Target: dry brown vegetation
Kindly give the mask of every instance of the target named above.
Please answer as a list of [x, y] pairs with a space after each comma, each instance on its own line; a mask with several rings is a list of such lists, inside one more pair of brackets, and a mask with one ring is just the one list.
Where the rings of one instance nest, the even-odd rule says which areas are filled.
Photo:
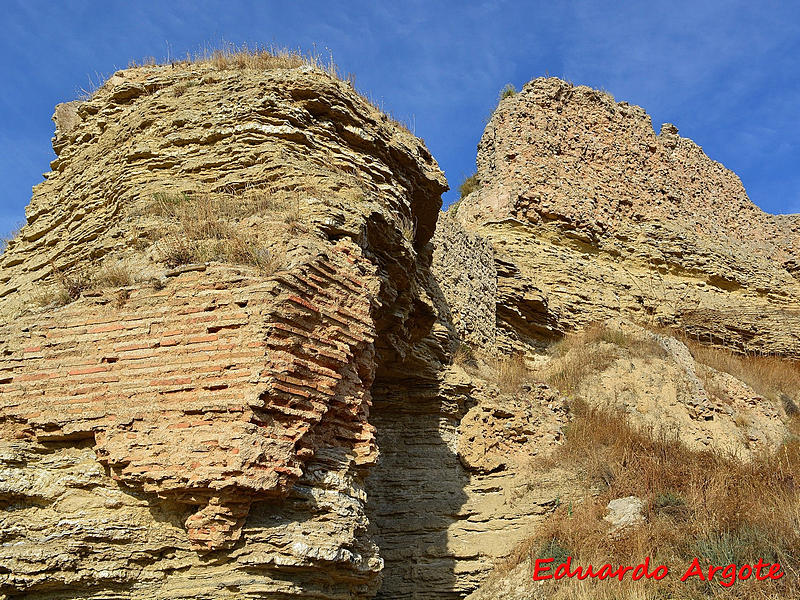
[[478, 179], [477, 173], [465, 178], [459, 186], [460, 200], [480, 188], [480, 183]]
[[[335, 62], [330, 52], [325, 55], [315, 48], [309, 52], [272, 45], [260, 45], [250, 46], [246, 44], [238, 45], [226, 42], [214, 46], [205, 46], [193, 54], [189, 52], [182, 58], [175, 59], [168, 56], [164, 63], [175, 65], [188, 64], [208, 65], [219, 71], [232, 70], [243, 70], [266, 71], [281, 69], [292, 69], [307, 65], [325, 73], [334, 78], [348, 83], [359, 96], [374, 108], [385, 114], [389, 121], [410, 133], [414, 130], [413, 126], [396, 117], [377, 100], [356, 88], [354, 73], [343, 73]], [[148, 57], [140, 61], [130, 60], [128, 67], [156, 66], [160, 63], [153, 57]], [[173, 94], [179, 98], [195, 82], [182, 82], [173, 87]], [[89, 90], [81, 90], [81, 97], [88, 100], [102, 84], [90, 80]], [[97, 81], [102, 79], [98, 74]]]
[[474, 370], [478, 365], [477, 352], [467, 343], [461, 341], [453, 354], [452, 363], [466, 370], [470, 369]]
[[252, 188], [235, 194], [204, 194], [192, 195], [185, 193], [161, 193], [154, 195], [152, 202], [144, 209], [144, 213], [164, 219], [164, 227], [153, 233], [154, 240], [158, 243], [164, 262], [171, 266], [215, 260], [253, 266], [268, 275], [281, 267], [282, 256], [273, 248], [267, 248], [243, 221], [248, 217], [258, 215], [271, 217], [285, 233], [294, 234], [301, 230], [299, 194]]
[[[696, 555], [703, 564], [755, 563], [758, 559], [781, 563], [788, 576], [777, 582], [740, 582], [723, 592], [727, 598], [761, 598], [765, 592], [789, 599], [800, 592], [800, 440], [791, 440], [774, 453], [761, 455], [745, 464], [711, 451], [691, 451], [675, 439], [634, 428], [626, 423], [624, 415], [592, 409], [580, 401], [572, 404], [576, 416], [565, 432], [567, 441], [549, 461], [578, 472], [585, 486], [585, 498], [581, 503], [561, 505], [528, 541], [521, 545], [501, 570], [505, 572], [520, 562], [542, 557], [571, 555], [578, 564], [637, 564], [649, 555], [653, 563], [669, 565], [671, 575], [662, 582], [603, 582], [592, 588], [564, 579], [559, 598], [605, 598], [610, 591], [618, 597], [687, 598], [708, 597], [724, 591], [718, 584], [709, 585], [697, 581], [682, 583], [678, 580]], [[602, 518], [610, 499], [633, 495], [645, 500], [647, 524], [611, 537], [608, 525]]]
[[523, 355], [514, 355], [489, 358], [487, 362], [489, 369], [489, 374], [493, 377], [496, 384], [503, 393], [512, 394], [517, 392], [524, 383], [530, 379], [530, 373], [528, 369]]
[[88, 291], [110, 288], [124, 288], [134, 284], [134, 277], [126, 266], [120, 262], [116, 264], [105, 264], [93, 271], [89, 269], [74, 269], [66, 271], [53, 266], [53, 273], [54, 285], [43, 289], [33, 298], [34, 302], [40, 306], [63, 306], [75, 301]]
[[[592, 408], [579, 398], [570, 403], [575, 418], [565, 431], [565, 443], [550, 457], [534, 463], [536, 469], [567, 468], [576, 473], [583, 486], [583, 501], [562, 504], [497, 571], [502, 575], [521, 563], [555, 556], [557, 563], [571, 555], [578, 565], [636, 565], [649, 555], [653, 564], [668, 564], [671, 576], [661, 582], [606, 581], [601, 583], [565, 579], [558, 583], [547, 582], [553, 598], [608, 600], [619, 598], [704, 598], [722, 596], [739, 599], [799, 597], [800, 591], [800, 437], [789, 438], [777, 451], [757, 454], [747, 464], [716, 451], [692, 451], [668, 432], [634, 428], [620, 412]], [[532, 374], [571, 396], [588, 377], [607, 368], [622, 355], [663, 358], [667, 352], [655, 339], [627, 333], [598, 323], [564, 337], [550, 348], [551, 363]], [[800, 433], [800, 410], [793, 398], [800, 387], [800, 364], [776, 357], [739, 355], [684, 339], [697, 362], [740, 379], [761, 394], [782, 401], [796, 433]], [[704, 565], [751, 564], [760, 559], [781, 563], [788, 576], [777, 582], [739, 582], [731, 589], [698, 581], [680, 582], [680, 577], [696, 555]], [[610, 499], [636, 495], [646, 503], [646, 524], [636, 529], [610, 535], [610, 526], [603, 518]], [[737, 415], [740, 427], [748, 424], [746, 415]]]
[[637, 356], [664, 357], [665, 351], [656, 341], [632, 335], [600, 323], [590, 325], [579, 331], [568, 334], [550, 348], [550, 354], [556, 359], [535, 374], [563, 394], [570, 396], [575, 394], [583, 381], [593, 374], [607, 369], [625, 351]]
[[510, 394], [518, 392], [520, 386], [527, 382], [542, 381], [568, 396], [574, 395], [582, 382], [592, 375], [603, 371], [625, 353], [637, 356], [664, 357], [667, 351], [654, 340], [630, 334], [601, 323], [590, 325], [579, 331], [568, 334], [549, 348], [552, 360], [539, 369], [530, 369], [523, 355], [482, 355], [463, 344], [456, 350], [453, 361], [474, 374], [498, 386], [502, 392]]
[[[205, 46], [194, 53], [189, 52], [182, 58], [167, 58], [165, 62], [175, 64], [209, 64], [219, 70], [235, 69], [266, 70], [296, 68], [306, 64], [324, 71], [337, 78], [342, 78], [330, 55], [326, 58], [317, 51], [305, 53], [298, 49], [292, 49], [270, 45], [261, 45], [251, 46], [244, 44], [240, 46], [227, 42], [223, 42], [218, 45]], [[160, 63], [153, 57], [148, 57], [140, 61], [131, 60], [127, 67], [154, 66]]]
[[[795, 433], [800, 434], [800, 409], [798, 405], [800, 398], [800, 361], [779, 356], [737, 352], [705, 344], [689, 337], [680, 330], [668, 329], [656, 329], [657, 332], [676, 337], [686, 344], [696, 362], [716, 371], [726, 373], [745, 383], [760, 395], [782, 405], [790, 427]], [[709, 370], [699, 369], [698, 374], [708, 392], [722, 401], [726, 401], [725, 394], [720, 391]]]
[[99, 288], [104, 288], [125, 287], [133, 285], [134, 279], [129, 269], [123, 264], [104, 265], [92, 278], [92, 286]]
[[514, 394], [519, 392], [523, 384], [532, 380], [530, 371], [527, 366], [524, 356], [520, 354], [510, 355], [489, 355], [473, 350], [469, 345], [462, 343], [455, 351], [453, 357], [453, 363], [475, 376], [496, 386], [503, 394]]
[[716, 370], [728, 373], [747, 384], [760, 395], [777, 399], [783, 394], [795, 395], [800, 388], [800, 362], [780, 357], [737, 353], [707, 345], [688, 339], [683, 339], [689, 348], [695, 360]]

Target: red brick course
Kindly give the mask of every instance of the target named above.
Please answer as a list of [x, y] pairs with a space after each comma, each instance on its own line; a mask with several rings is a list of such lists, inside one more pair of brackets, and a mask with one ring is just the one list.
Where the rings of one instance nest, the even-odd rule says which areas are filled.
[[283, 496], [302, 472], [303, 464], [322, 445], [346, 446], [355, 464], [371, 464], [377, 455], [372, 428], [367, 422], [375, 331], [370, 314], [371, 301], [363, 280], [372, 277], [371, 265], [360, 257], [356, 248], [340, 243], [326, 256], [289, 272], [278, 273], [270, 281], [242, 275], [238, 268], [214, 265], [202, 273], [186, 273], [173, 278], [165, 290], [135, 289], [122, 309], [101, 298], [85, 298], [63, 307], [0, 328], [0, 418], [40, 441], [94, 438], [96, 454], [118, 481], [164, 497], [203, 507], [187, 521], [188, 536], [197, 549], [227, 548], [238, 540], [251, 500]]

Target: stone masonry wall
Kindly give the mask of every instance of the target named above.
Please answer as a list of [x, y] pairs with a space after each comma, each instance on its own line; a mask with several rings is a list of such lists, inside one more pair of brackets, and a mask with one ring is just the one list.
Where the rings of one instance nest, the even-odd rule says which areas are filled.
[[431, 270], [445, 300], [456, 336], [463, 341], [488, 350], [494, 348], [496, 341], [497, 274], [494, 259], [494, 254], [490, 244], [475, 234], [469, 233], [447, 211], [439, 215], [436, 232], [432, 241], [434, 248]]
[[[104, 297], [88, 298], [61, 310], [5, 326], [0, 347], [0, 388], [4, 397], [0, 415], [7, 437], [38, 445], [86, 440], [111, 476], [123, 486], [174, 502], [200, 508], [186, 519], [187, 540], [196, 551], [231, 549], [239, 539], [252, 502], [285, 497], [316, 453], [327, 448], [342, 448], [354, 474], [372, 463], [377, 455], [372, 426], [368, 423], [374, 332], [363, 278], [375, 272], [354, 247], [341, 242], [328, 257], [320, 257], [306, 266], [264, 281], [235, 269], [220, 267], [177, 273], [163, 290], [133, 289], [123, 303]], [[14, 575], [16, 590], [28, 587]], [[16, 543], [25, 544], [24, 533]]]
[[[313, 66], [251, 68], [203, 62], [136, 68], [116, 73], [89, 99], [56, 108], [55, 161], [32, 197], [25, 227], [0, 258], [0, 500], [0, 595], [38, 600], [58, 598], [281, 598], [359, 599], [375, 596], [384, 563], [367, 518], [365, 476], [379, 455], [370, 411], [372, 383], [378, 369], [393, 370], [396, 356], [408, 356], [432, 326], [426, 257], [446, 182], [423, 143], [367, 102], [348, 84]], [[119, 267], [128, 283], [110, 280], [58, 297], [66, 279], [92, 276]], [[191, 212], [183, 220], [158, 208], [165, 206]], [[168, 254], [181, 244], [196, 244], [192, 254]], [[214, 254], [221, 244], [230, 244], [235, 253]]]

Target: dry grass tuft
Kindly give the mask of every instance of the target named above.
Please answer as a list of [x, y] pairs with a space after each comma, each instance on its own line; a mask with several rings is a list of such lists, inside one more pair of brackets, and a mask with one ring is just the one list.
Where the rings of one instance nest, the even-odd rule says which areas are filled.
[[157, 235], [162, 258], [166, 264], [173, 267], [185, 264], [216, 261], [253, 266], [266, 274], [271, 274], [280, 268], [281, 258], [275, 251], [264, 246], [255, 233], [251, 232], [243, 221], [254, 215], [267, 216], [279, 222], [286, 232], [293, 234], [301, 230], [299, 195], [292, 193], [271, 193], [267, 190], [251, 188], [236, 194], [209, 194], [191, 195], [183, 192], [154, 194], [152, 203], [143, 212], [162, 218], [166, 225]]
[[478, 365], [478, 361], [475, 350], [468, 344], [464, 342], [460, 342], [459, 345], [453, 354], [452, 363], [464, 369], [468, 369], [472, 370], [476, 369]]
[[499, 388], [502, 393], [509, 394], [514, 394], [520, 391], [521, 386], [531, 379], [531, 374], [526, 364], [524, 355], [520, 354], [509, 356], [495, 356], [486, 358], [484, 366], [481, 373], [485, 380], [492, 382]]
[[172, 92], [173, 96], [177, 98], [182, 96], [187, 90], [200, 84], [200, 82], [196, 80], [186, 80], [175, 84], [172, 88]]
[[515, 96], [517, 92], [514, 85], [508, 82], [502, 89], [499, 94], [498, 103], [503, 100], [507, 98]]
[[476, 173], [466, 178], [465, 178], [459, 186], [460, 200], [477, 190], [480, 186], [480, 183], [478, 179], [477, 173]]
[[126, 287], [134, 284], [134, 278], [128, 268], [121, 264], [107, 265], [102, 268], [92, 277], [91, 281], [92, 287], [99, 288], [105, 288]]
[[84, 271], [76, 271], [72, 273], [67, 273], [61, 270], [54, 268], [53, 273], [56, 284], [55, 290], [51, 301], [58, 306], [62, 306], [70, 303], [76, 300], [86, 291], [92, 288], [91, 276]]
[[[272, 45], [259, 45], [251, 46], [247, 44], [238, 45], [223, 41], [219, 45], [205, 46], [193, 54], [188, 52], [183, 59], [168, 59], [164, 62], [174, 64], [208, 64], [219, 70], [258, 70], [265, 71], [279, 69], [290, 69], [308, 65], [323, 71], [337, 78], [343, 79], [330, 54], [326, 57], [316, 51], [304, 53], [300, 50]], [[144, 66], [155, 66], [160, 63], [153, 57], [147, 57], [141, 61], [132, 60], [128, 64], [129, 69]]]
[[[631, 427], [620, 413], [591, 409], [584, 403], [574, 402], [575, 420], [567, 427], [565, 444], [541, 468], [556, 465], [571, 468], [579, 473], [587, 491], [583, 502], [559, 506], [543, 525], [498, 569], [501, 573], [556, 548], [581, 564], [637, 564], [649, 555], [652, 563], [669, 565], [672, 575], [661, 583], [647, 582], [649, 588], [665, 597], [707, 597], [723, 589], [716, 584], [680, 583], [679, 578], [695, 556], [718, 565], [752, 563], [761, 558], [782, 564], [787, 575], [769, 589], [784, 598], [800, 592], [800, 441], [795, 438], [773, 453], [760, 455], [746, 464], [712, 451], [692, 451], [673, 437]], [[603, 519], [609, 500], [632, 495], [644, 499], [647, 523], [637, 529], [610, 536], [608, 524]], [[758, 598], [764, 585], [741, 582], [724, 591], [728, 598]], [[563, 583], [565, 597], [592, 598], [597, 596], [577, 594], [574, 581]], [[620, 584], [619, 597], [633, 597], [634, 582]]]
[[603, 371], [609, 367], [625, 352], [638, 356], [665, 357], [665, 350], [655, 341], [645, 337], [631, 335], [603, 324], [591, 324], [580, 331], [568, 334], [550, 348], [550, 354], [555, 358], [552, 362], [537, 373], [544, 381], [566, 395], [575, 395], [583, 381], [592, 375]]
[[298, 50], [293, 50], [271, 46], [250, 48], [247, 44], [238, 47], [233, 44], [226, 44], [221, 48], [211, 51], [210, 56], [206, 55], [201, 58], [196, 58], [194, 62], [209, 62], [219, 70], [236, 69], [243, 70], [247, 69], [256, 70], [292, 69], [308, 64], [329, 72], [335, 76], [337, 72], [332, 60], [327, 64], [322, 61], [319, 55], [305, 55]]
[[593, 323], [582, 329], [568, 334], [551, 347], [551, 353], [557, 356], [562, 356], [573, 350], [603, 342], [616, 346], [622, 349], [629, 349], [633, 354], [662, 356], [666, 353], [661, 346], [653, 340], [639, 335], [633, 335], [603, 323]]
[[122, 288], [133, 285], [134, 279], [131, 273], [122, 263], [111, 265], [104, 265], [94, 272], [88, 268], [65, 271], [52, 265], [54, 285], [41, 291], [34, 298], [34, 302], [40, 306], [57, 307], [64, 306], [75, 301], [88, 291], [109, 288]]
[[690, 339], [681, 340], [688, 346], [695, 360], [718, 371], [727, 373], [746, 383], [759, 394], [778, 400], [782, 394], [790, 398], [795, 397], [800, 389], [800, 361], [774, 356], [767, 356], [752, 354], [741, 354], [711, 346], [705, 345]]

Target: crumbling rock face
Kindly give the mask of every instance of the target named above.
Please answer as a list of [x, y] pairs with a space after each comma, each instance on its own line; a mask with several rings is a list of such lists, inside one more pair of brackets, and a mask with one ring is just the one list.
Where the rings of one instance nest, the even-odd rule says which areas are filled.
[[[338, 434], [326, 442], [348, 440], [355, 465], [370, 464], [376, 455], [371, 427], [367, 422], [373, 359], [374, 326], [369, 316], [369, 297], [359, 276], [372, 275], [372, 268], [352, 266], [340, 256], [349, 249], [339, 244], [331, 262], [321, 258], [303, 269], [294, 270], [268, 283], [218, 271], [182, 274], [162, 291], [134, 290], [123, 307], [77, 302], [59, 311], [18, 321], [19, 332], [5, 331], [3, 374], [4, 419], [20, 428], [18, 436], [43, 442], [93, 438], [98, 458], [119, 482], [168, 499], [204, 507], [185, 522], [192, 546], [206, 550], [230, 548], [239, 538], [251, 500], [283, 496], [301, 473], [303, 464], [320, 444], [321, 421]], [[310, 275], [316, 275], [318, 290], [312, 289]]]
[[436, 284], [439, 288], [445, 302], [439, 306], [441, 312], [447, 312], [445, 322], [453, 324], [453, 337], [477, 347], [492, 350], [496, 344], [496, 312], [498, 308], [497, 277], [494, 254], [490, 244], [479, 236], [466, 232], [458, 221], [445, 212], [440, 215], [435, 235], [432, 241], [434, 249], [431, 271]]
[[[332, 247], [330, 255], [266, 281], [221, 266], [178, 275], [162, 290], [133, 290], [122, 308], [104, 298], [80, 300], [60, 310], [23, 319], [3, 331], [2, 390], [7, 438], [46, 444], [88, 440], [112, 479], [123, 486], [180, 504], [199, 507], [184, 519], [189, 547], [203, 552], [232, 549], [239, 540], [252, 503], [285, 497], [307, 470], [307, 463], [319, 453], [337, 452], [341, 476], [354, 478], [375, 460], [374, 427], [368, 423], [371, 381], [374, 373], [373, 324], [369, 313], [370, 295], [361, 278], [374, 277], [374, 268], [347, 242]], [[364, 557], [352, 552], [346, 562], [371, 564], [364, 576], [376, 573], [380, 563], [374, 552]], [[25, 499], [27, 491], [10, 488], [7, 492]], [[21, 530], [14, 540], [32, 542]]]
[[442, 370], [436, 383], [407, 379], [405, 387], [384, 388], [385, 381], [378, 377], [373, 388], [373, 422], [381, 454], [367, 479], [367, 509], [384, 562], [383, 583], [376, 598], [398, 599], [419, 597], [449, 599], [461, 598], [477, 588], [498, 562], [510, 554], [550, 512], [559, 499], [571, 498], [575, 490], [569, 486], [573, 476], [557, 469], [532, 481], [529, 466], [534, 457], [545, 457], [558, 446], [567, 417], [561, 397], [545, 386], [536, 385], [512, 394], [504, 393], [481, 377], [453, 365]]
[[[366, 102], [348, 85], [310, 66], [256, 70], [203, 63], [139, 68], [117, 73], [89, 99], [56, 108], [55, 160], [27, 210], [28, 223], [0, 259], [0, 499], [0, 595], [10, 598], [296, 598], [337, 599], [463, 598], [481, 586], [487, 575], [559, 502], [576, 499], [575, 473], [531, 466], [557, 449], [570, 414], [559, 392], [529, 378], [511, 388], [500, 375], [503, 356], [558, 365], [538, 351], [569, 330], [613, 315], [679, 325], [711, 342], [797, 356], [798, 219], [765, 215], [749, 204], [738, 180], [668, 126], [656, 137], [644, 111], [556, 80], [537, 80], [499, 106], [480, 144], [478, 160], [481, 188], [462, 202], [457, 216], [439, 213], [446, 180], [421, 142]], [[772, 448], [784, 433], [779, 414], [739, 380], [693, 362], [685, 346], [670, 337], [636, 331], [661, 344], [660, 370], [626, 355], [584, 380], [579, 391], [629, 412], [633, 421], [648, 425], [672, 408], [692, 443], [706, 445], [730, 433], [730, 450]], [[110, 265], [128, 274], [99, 284], [66, 286]], [[727, 395], [722, 403], [708, 394], [709, 383]], [[737, 413], [750, 416], [747, 431], [735, 423]], [[687, 385], [672, 396], [666, 380]]]
[[[410, 241], [419, 249], [432, 237], [445, 184], [442, 173], [422, 143], [356, 94], [351, 86], [311, 67], [263, 71], [234, 69], [222, 71], [202, 62], [194, 65], [143, 67], [117, 73], [87, 101], [58, 105], [54, 119], [58, 125], [53, 143], [57, 156], [26, 210], [27, 224], [0, 259], [0, 314], [13, 315], [22, 311], [40, 288], [50, 282], [54, 271], [66, 272], [88, 262], [141, 257], [153, 232], [153, 223], [144, 218], [154, 195], [183, 194], [221, 196], [262, 189], [267, 194], [291, 189], [299, 193], [299, 211], [312, 232], [330, 237], [349, 236], [361, 244], [375, 243], [373, 251], [413, 272], [414, 255], [397, 248], [403, 223], [414, 226]], [[135, 268], [148, 273], [152, 266], [134, 261]]]
[[[28, 223], [0, 259], [0, 420], [2, 424], [1, 499], [8, 508], [2, 519], [3, 550], [0, 554], [0, 592], [11, 597], [219, 598], [266, 597], [365, 598], [375, 595], [383, 562], [368, 529], [364, 477], [378, 455], [371, 415], [371, 389], [376, 373], [392, 374], [392, 360], [405, 357], [429, 334], [436, 316], [426, 290], [430, 240], [446, 186], [442, 174], [422, 143], [367, 103], [349, 85], [311, 67], [267, 70], [222, 69], [203, 64], [140, 68], [115, 74], [89, 101], [58, 106], [55, 117], [57, 158], [27, 208]], [[182, 233], [153, 208], [158, 202], [190, 206], [199, 198], [211, 206], [235, 206], [255, 190], [264, 200], [246, 214], [207, 216], [197, 253], [233, 230], [260, 262], [236, 266], [212, 260], [172, 268], [165, 245]], [[75, 293], [64, 308], [48, 301], [66, 278], [95, 271], [109, 264], [125, 266], [131, 282]], [[272, 197], [293, 199], [297, 214], [285, 215]]]
[[[519, 93], [500, 102], [479, 144], [477, 162], [480, 188], [459, 204], [458, 219], [491, 241], [500, 260], [513, 266], [500, 270], [499, 288], [506, 290], [511, 346], [621, 314], [638, 320], [681, 326], [702, 339], [731, 347], [796, 356], [800, 353], [798, 300], [800, 287], [793, 270], [800, 254], [797, 216], [768, 216], [750, 202], [737, 176], [706, 156], [696, 144], [678, 136], [676, 127], [667, 124], [656, 136], [649, 117], [641, 108], [614, 101], [608, 94], [552, 78], [531, 80]], [[524, 314], [540, 315], [544, 318], [522, 319]]]
[[466, 369], [452, 358], [473, 353], [481, 359], [498, 356], [497, 313], [501, 310], [494, 253], [483, 239], [466, 231], [447, 214], [441, 214], [434, 239], [428, 293], [437, 318], [428, 335], [418, 341], [404, 364], [390, 373], [378, 371], [372, 390], [373, 402], [372, 421], [381, 455], [367, 477], [367, 509], [384, 562], [383, 582], [376, 597], [395, 600], [405, 598], [461, 598], [478, 587], [497, 562], [506, 557], [552, 509], [558, 498], [570, 498], [570, 474], [556, 470], [532, 482], [530, 464], [534, 458], [548, 456], [561, 442], [567, 415], [563, 398], [543, 384], [529, 385], [511, 392], [500, 389], [493, 374], [475, 370], [477, 362]]

